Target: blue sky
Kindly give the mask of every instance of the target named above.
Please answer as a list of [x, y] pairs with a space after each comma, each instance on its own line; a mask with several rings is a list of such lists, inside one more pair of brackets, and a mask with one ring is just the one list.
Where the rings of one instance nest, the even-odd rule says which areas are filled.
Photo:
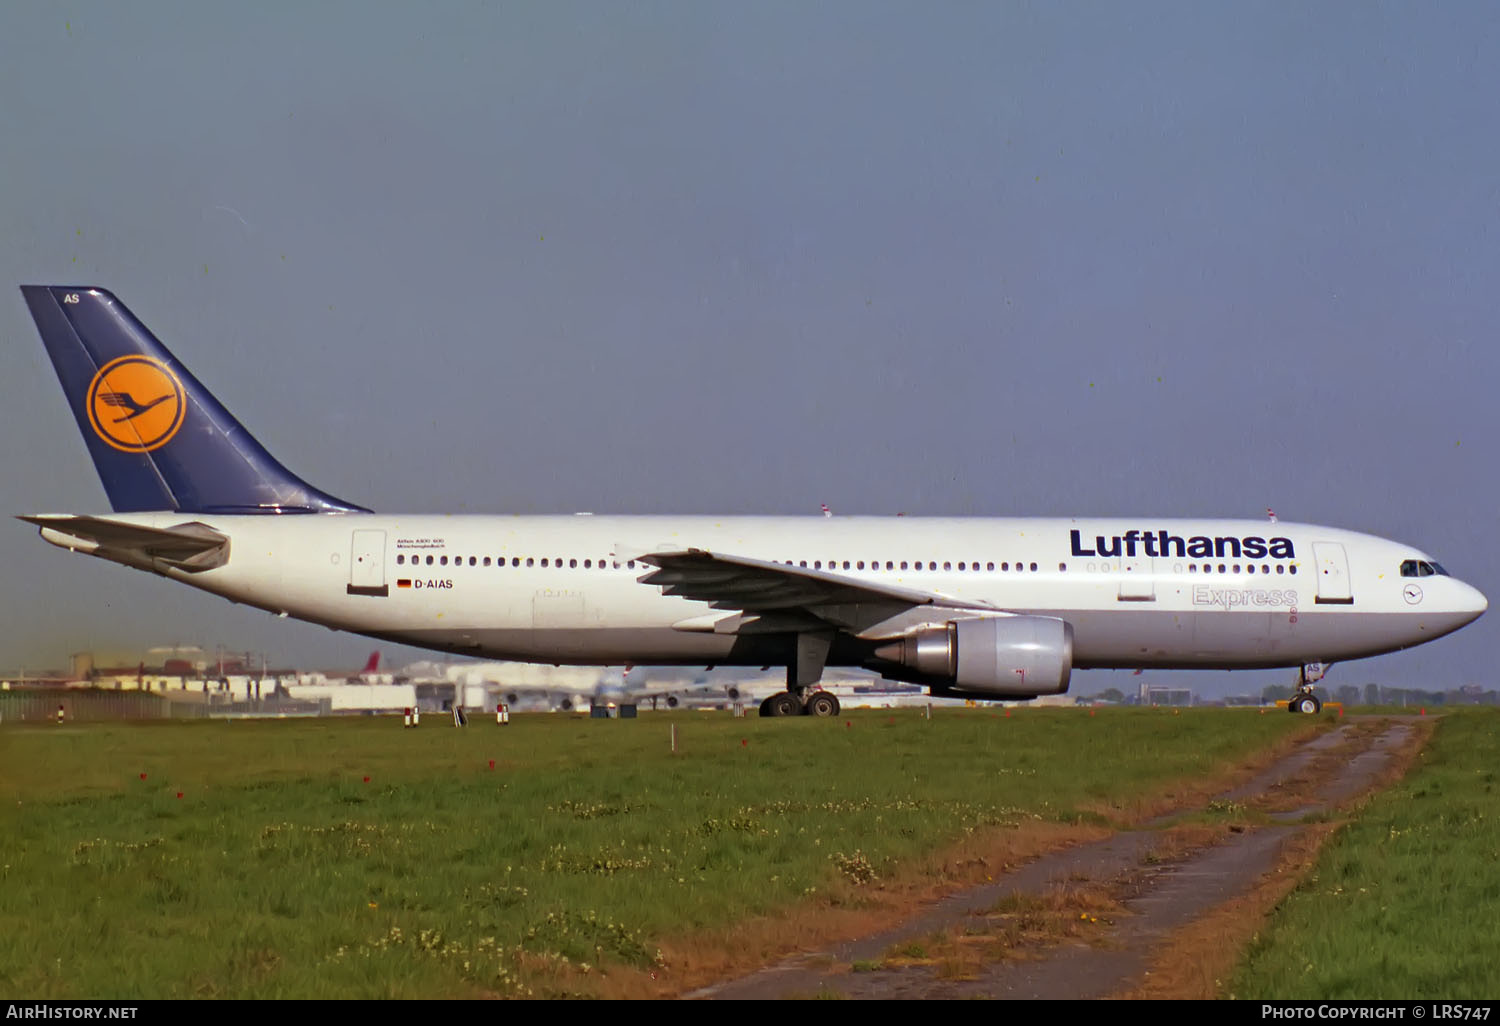
[[[1495, 525], [1497, 255], [1500, 9], [1491, 4], [719, 3], [167, 4], [10, 4], [0, 14], [0, 282], [0, 388], [12, 442], [0, 449], [8, 512], [101, 510], [105, 500], [15, 286], [33, 281], [101, 285], [117, 293], [286, 465], [331, 493], [389, 512], [817, 512], [995, 515], [1261, 515], [1261, 510], [1410, 541], [1492, 596], [1500, 591]], [[72, 648], [220, 643], [305, 665], [360, 665], [371, 643], [247, 611], [154, 578], [57, 552], [16, 521], [0, 532], [9, 588], [0, 627], [0, 667], [61, 664]], [[1493, 684], [1494, 618], [1488, 616], [1454, 637], [1408, 653], [1336, 668], [1328, 683]], [[1265, 673], [1163, 678], [1238, 692], [1287, 675]], [[1084, 688], [1129, 682], [1124, 675], [1088, 674]]]

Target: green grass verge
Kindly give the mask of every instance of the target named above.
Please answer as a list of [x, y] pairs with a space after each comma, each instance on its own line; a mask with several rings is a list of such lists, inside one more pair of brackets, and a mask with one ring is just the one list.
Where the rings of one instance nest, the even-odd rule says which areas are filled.
[[[859, 885], [979, 828], [1040, 820], [1073, 821], [1111, 803], [1162, 793], [1318, 724], [1307, 718], [1212, 710], [1021, 710], [1004, 719], [997, 711], [852, 713], [833, 721], [736, 719], [695, 714], [656, 715], [629, 722], [523, 715], [504, 728], [480, 721], [461, 731], [437, 722], [409, 732], [387, 719], [0, 727], [0, 992], [25, 997], [412, 997], [566, 993], [578, 965], [651, 967], [661, 941], [820, 898], [832, 884]], [[668, 723], [678, 724], [680, 752], [668, 752]]]
[[1494, 922], [1500, 891], [1500, 714], [1493, 710], [1449, 711], [1438, 721], [1434, 738], [1407, 779], [1376, 797], [1325, 849], [1312, 876], [1288, 897], [1251, 948], [1231, 987], [1233, 995], [1249, 998], [1314, 999], [1492, 999], [1500, 990], [1500, 933]]

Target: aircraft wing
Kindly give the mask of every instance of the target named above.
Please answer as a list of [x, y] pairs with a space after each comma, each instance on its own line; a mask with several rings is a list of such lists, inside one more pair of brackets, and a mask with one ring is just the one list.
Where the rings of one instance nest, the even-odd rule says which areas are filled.
[[916, 607], [929, 606], [991, 612], [1007, 612], [983, 601], [962, 599], [933, 592], [851, 578], [836, 573], [696, 549], [649, 553], [635, 558], [658, 568], [639, 578], [640, 582], [663, 587], [664, 593], [707, 603], [716, 609], [739, 611], [740, 616], [709, 616], [679, 623], [679, 629], [750, 634], [836, 628], [857, 633]]
[[107, 518], [61, 514], [24, 515], [18, 518], [38, 526], [44, 539], [53, 544], [126, 563], [154, 568], [168, 567], [193, 572], [200, 572], [224, 565], [228, 560], [229, 538], [201, 523], [191, 522], [163, 529], [115, 521]]

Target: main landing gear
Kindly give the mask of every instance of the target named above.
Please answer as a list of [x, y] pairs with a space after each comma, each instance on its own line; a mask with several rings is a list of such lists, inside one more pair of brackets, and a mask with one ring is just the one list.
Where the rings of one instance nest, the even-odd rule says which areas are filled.
[[1299, 681], [1297, 689], [1288, 704], [1288, 710], [1295, 714], [1316, 715], [1322, 710], [1321, 700], [1313, 693], [1313, 685], [1326, 674], [1327, 666], [1321, 663], [1304, 664], [1299, 670]]
[[794, 691], [779, 692], [765, 699], [760, 706], [760, 717], [772, 717], [807, 715], [822, 717], [831, 717], [839, 715], [840, 705], [836, 696], [826, 691], [803, 688], [800, 694]]
[[826, 717], [838, 716], [841, 706], [834, 695], [817, 687], [822, 675], [833, 639], [833, 633], [818, 631], [797, 634], [795, 658], [789, 663], [787, 671], [787, 690], [770, 696], [761, 703], [760, 712], [761, 717], [777, 717], [803, 715]]

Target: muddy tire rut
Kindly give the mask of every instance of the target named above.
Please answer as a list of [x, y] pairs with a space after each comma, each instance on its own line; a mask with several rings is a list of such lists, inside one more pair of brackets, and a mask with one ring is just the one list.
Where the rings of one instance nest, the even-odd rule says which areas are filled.
[[1246, 783], [1130, 829], [1046, 855], [978, 887], [944, 898], [892, 928], [780, 962], [744, 977], [702, 988], [684, 996], [701, 999], [763, 999], [829, 996], [878, 999], [975, 997], [1057, 999], [1121, 997], [1207, 998], [1219, 995], [1242, 950], [1275, 905], [1304, 876], [1343, 812], [1403, 775], [1430, 734], [1430, 719], [1352, 716], [1297, 748]]

